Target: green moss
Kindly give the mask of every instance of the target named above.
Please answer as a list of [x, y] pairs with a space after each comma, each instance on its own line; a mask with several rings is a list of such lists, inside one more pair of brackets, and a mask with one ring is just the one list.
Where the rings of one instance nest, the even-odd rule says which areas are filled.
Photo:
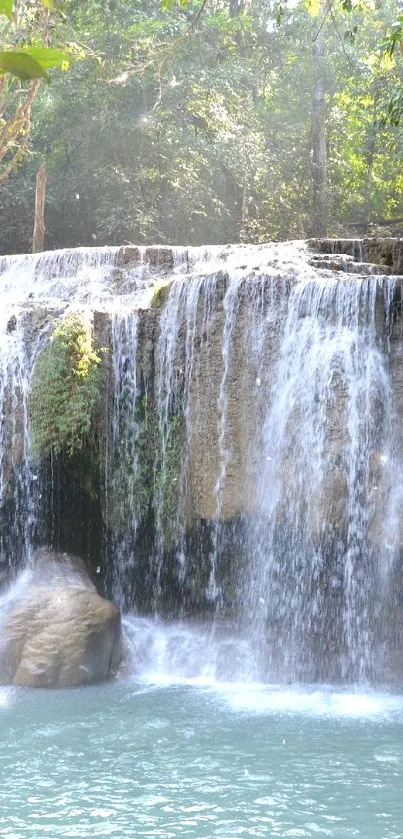
[[[168, 419], [167, 429], [159, 429], [159, 451], [156, 459], [155, 482], [155, 496], [161, 505], [160, 514], [163, 524], [164, 530], [175, 520], [178, 510], [179, 499], [181, 486], [182, 457], [183, 453], [185, 430], [185, 421], [182, 404], [179, 400], [175, 405]], [[163, 453], [162, 442], [162, 436], [163, 432], [165, 437], [165, 450]]]
[[132, 508], [138, 518], [142, 518], [147, 512], [152, 501], [153, 491], [153, 469], [156, 441], [156, 419], [153, 401], [146, 390], [136, 401], [134, 416], [132, 427], [135, 435], [133, 441], [133, 455], [129, 469], [133, 470], [133, 475], [129, 473], [130, 485], [130, 492]]
[[166, 300], [171, 286], [173, 281], [171, 277], [170, 279], [158, 279], [152, 287], [151, 292], [151, 296], [149, 304], [150, 308], [158, 308], [162, 307]]
[[111, 482], [109, 487], [108, 514], [109, 521], [116, 527], [125, 527], [129, 518], [133, 518], [139, 522], [147, 516], [152, 502], [153, 492], [154, 461], [156, 448], [156, 430], [157, 426], [153, 402], [147, 391], [137, 397], [134, 407], [129, 391], [124, 389], [119, 402], [119, 425], [118, 444], [112, 454], [113, 466], [111, 472]]
[[93, 415], [99, 399], [101, 357], [94, 349], [90, 325], [82, 313], [76, 313], [60, 319], [56, 322], [50, 342], [42, 351], [38, 357], [34, 368], [29, 407], [31, 434], [34, 450], [40, 457], [50, 453], [59, 454], [63, 452], [71, 456], [81, 450], [90, 433]]
[[113, 475], [113, 482], [110, 488], [110, 502], [113, 506], [113, 519], [117, 526], [125, 525], [130, 515], [139, 522], [144, 521], [152, 509], [166, 535], [169, 530], [169, 526], [176, 518], [179, 500], [185, 423], [182, 407], [178, 402], [172, 410], [166, 425], [160, 422], [153, 397], [146, 391], [136, 399], [134, 411], [130, 399], [126, 406], [124, 396], [119, 407], [120, 422], [119, 445], [115, 455], [115, 465]]

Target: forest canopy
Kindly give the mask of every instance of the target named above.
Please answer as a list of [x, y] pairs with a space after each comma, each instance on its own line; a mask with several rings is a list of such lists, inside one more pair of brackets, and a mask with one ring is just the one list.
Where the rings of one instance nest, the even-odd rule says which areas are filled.
[[[349, 236], [383, 231], [397, 236], [403, 229], [403, 127], [400, 123], [403, 64], [401, 52], [402, 12], [395, 0], [376, 2], [279, 2], [272, 0], [211, 0], [184, 3], [154, 0], [65, 0], [60, 4], [36, 3], [39, 17], [47, 14], [48, 45], [81, 53], [67, 72], [51, 71], [51, 84], [41, 83], [32, 102], [29, 131], [23, 134], [24, 153], [0, 186], [1, 252], [30, 251], [36, 171], [45, 161], [48, 177], [45, 247], [49, 248], [93, 244], [258, 242], [326, 234]], [[2, 125], [10, 113], [12, 85], [24, 93], [34, 82], [2, 75], [10, 91], [4, 90]]]

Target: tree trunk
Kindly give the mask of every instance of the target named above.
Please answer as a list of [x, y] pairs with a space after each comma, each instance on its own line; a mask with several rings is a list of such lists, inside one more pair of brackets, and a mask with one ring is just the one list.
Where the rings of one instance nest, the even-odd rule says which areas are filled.
[[377, 135], [379, 127], [377, 110], [378, 110], [377, 96], [375, 91], [373, 101], [373, 105], [372, 124], [369, 137], [366, 145], [367, 171], [367, 178], [365, 191], [364, 218], [365, 223], [368, 227], [371, 223], [373, 190], [373, 174], [376, 155]]
[[44, 239], [45, 227], [44, 223], [45, 201], [47, 176], [44, 162], [37, 172], [35, 202], [35, 215], [33, 237], [33, 243], [32, 252], [37, 253], [44, 250]]
[[311, 223], [311, 236], [326, 236], [327, 230], [327, 152], [325, 118], [325, 37], [322, 26], [313, 43], [313, 69], [314, 77], [312, 101], [312, 169], [313, 203]]

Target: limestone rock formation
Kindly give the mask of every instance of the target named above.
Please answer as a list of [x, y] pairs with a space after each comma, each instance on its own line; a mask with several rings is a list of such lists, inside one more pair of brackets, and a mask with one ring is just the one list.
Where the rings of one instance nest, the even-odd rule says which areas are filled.
[[[335, 648], [343, 677], [353, 678], [344, 661], [365, 659], [366, 637], [393, 635], [389, 612], [378, 607], [379, 580], [385, 578], [403, 551], [401, 459], [403, 432], [403, 239], [322, 239], [309, 242], [205, 248], [125, 247], [69, 251], [38, 256], [0, 258], [0, 274], [10, 293], [2, 323], [4, 345], [0, 394], [5, 419], [0, 448], [0, 575], [25, 563], [21, 546], [29, 546], [36, 510], [49, 536], [56, 521], [61, 542], [74, 553], [86, 550], [91, 567], [97, 567], [103, 538], [101, 573], [104, 590], [113, 591], [125, 607], [169, 615], [210, 613], [218, 606], [233, 616], [239, 607], [259, 620], [295, 652], [294, 676], [300, 674], [300, 650], [308, 650], [301, 668], [319, 658], [321, 673], [326, 677], [322, 638], [337, 637]], [[88, 439], [74, 458], [67, 453], [38, 464], [32, 457], [29, 409], [33, 367], [40, 351], [48, 346], [53, 321], [71, 310], [90, 313], [95, 348], [102, 352], [99, 398]], [[87, 585], [65, 586], [50, 595], [46, 580], [38, 583], [36, 568], [24, 605], [27, 630], [19, 631], [17, 603], [8, 612], [12, 631], [1, 660], [9, 681], [32, 684], [23, 663], [36, 639], [39, 609], [50, 626], [57, 595], [61, 609], [80, 625], [93, 613]], [[73, 675], [51, 650], [62, 683], [88, 682], [104, 674], [87, 663], [86, 640], [78, 633], [81, 657], [75, 666], [70, 649], [66, 657]], [[357, 617], [364, 602], [373, 604], [364, 614], [378, 625], [369, 632]], [[37, 682], [59, 683], [39, 662]], [[314, 620], [307, 605], [314, 602]]]
[[31, 687], [46, 687], [51, 688], [84, 685], [107, 679], [118, 667], [121, 656], [121, 625], [119, 612], [115, 605], [99, 596], [89, 578], [82, 562], [76, 557], [42, 548], [36, 555], [33, 570], [26, 572], [4, 600], [0, 616], [1, 639], [0, 644], [0, 683]]

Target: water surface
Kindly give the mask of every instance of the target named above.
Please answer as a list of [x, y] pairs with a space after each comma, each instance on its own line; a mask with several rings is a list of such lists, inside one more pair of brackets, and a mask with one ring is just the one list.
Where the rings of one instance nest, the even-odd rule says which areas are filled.
[[401, 839], [403, 832], [403, 697], [389, 694], [337, 691], [333, 689], [273, 687], [256, 684], [203, 684], [199, 680], [151, 685], [125, 677], [116, 682], [92, 688], [53, 692], [13, 689], [0, 692], [0, 836], [10, 839], [36, 839], [45, 834], [51, 837], [174, 837], [234, 839], [238, 837], [331, 837], [335, 839], [358, 836], [368, 839]]

